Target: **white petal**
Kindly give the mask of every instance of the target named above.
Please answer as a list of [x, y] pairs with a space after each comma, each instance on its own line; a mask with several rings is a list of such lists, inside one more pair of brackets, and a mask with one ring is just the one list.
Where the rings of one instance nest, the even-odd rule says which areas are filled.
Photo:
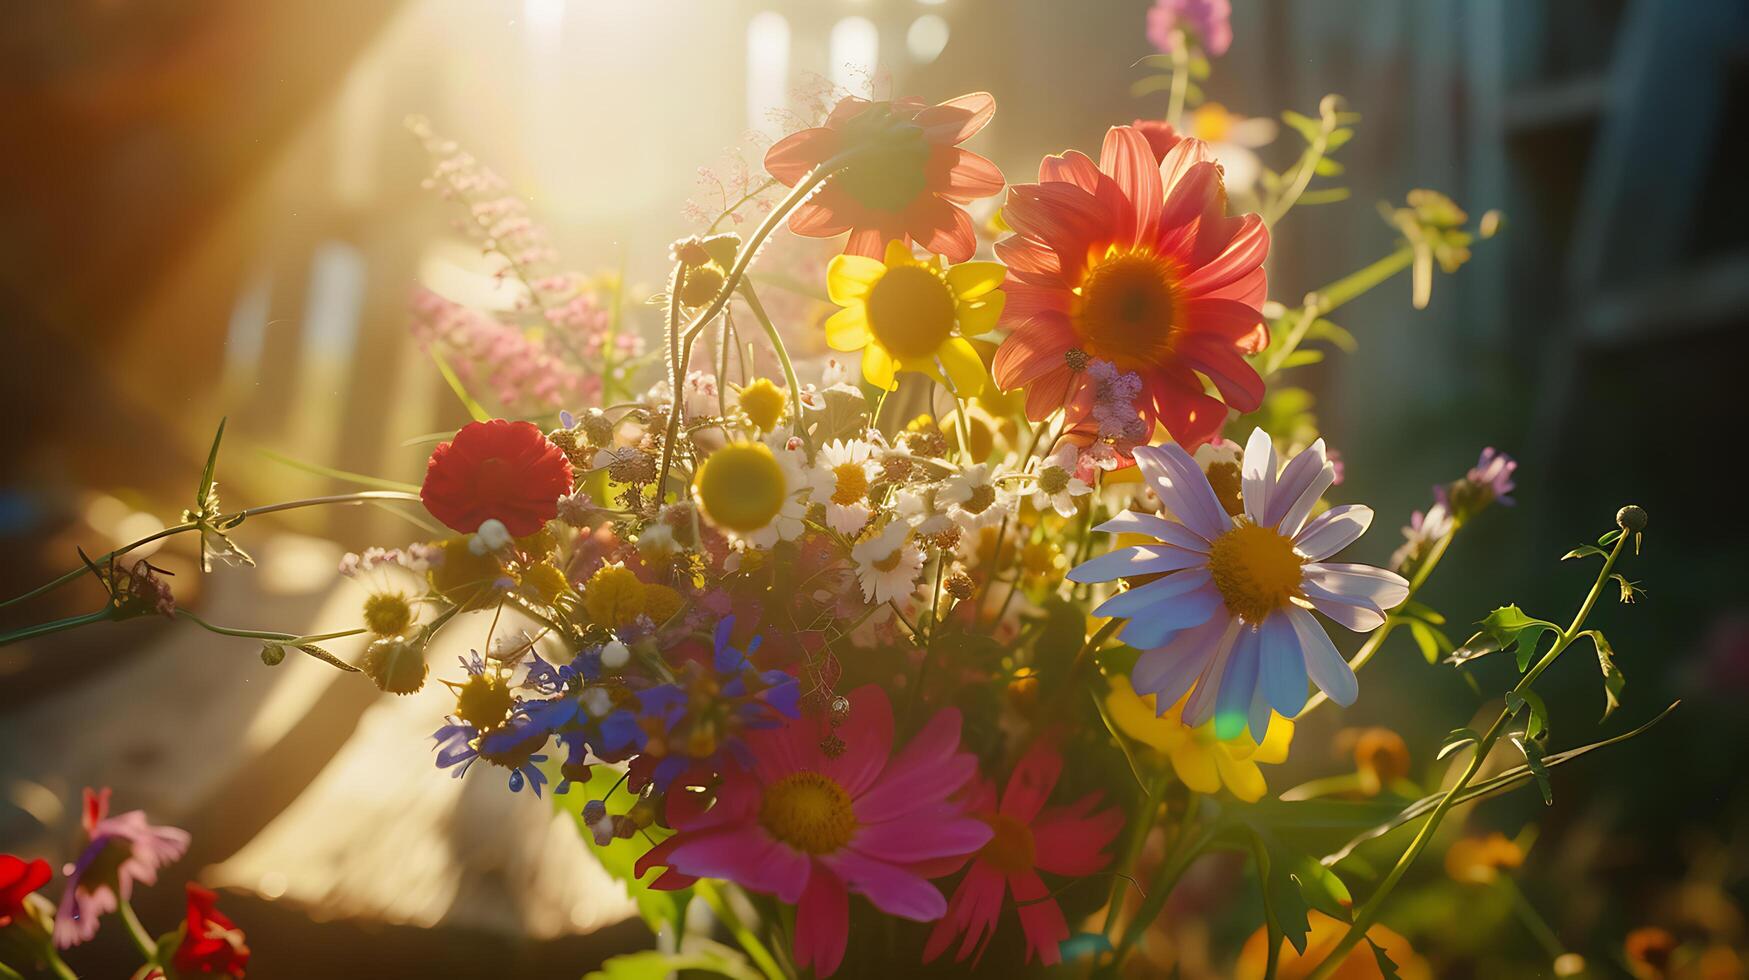
[[1089, 560], [1070, 570], [1066, 576], [1070, 581], [1084, 583], [1110, 581], [1121, 577], [1177, 571], [1206, 564], [1208, 556], [1165, 545], [1148, 545], [1121, 548]]
[[1381, 626], [1385, 619], [1384, 613], [1369, 600], [1334, 593], [1310, 581], [1302, 581], [1302, 590], [1315, 609], [1344, 627], [1357, 632], [1369, 632]]
[[[1260, 628], [1260, 688], [1269, 706], [1284, 716], [1292, 717], [1303, 708], [1307, 699], [1308, 674], [1304, 655], [1292, 624], [1284, 610], [1278, 610], [1268, 616]], [[1263, 733], [1255, 733], [1261, 742]]]
[[1270, 502], [1262, 523], [1279, 527], [1284, 516], [1318, 477], [1327, 462], [1324, 442], [1320, 439], [1292, 459], [1283, 467], [1271, 492]]
[[1206, 554], [1209, 546], [1209, 541], [1184, 525], [1157, 515], [1126, 510], [1109, 520], [1095, 527], [1094, 530], [1110, 533], [1129, 533], [1151, 536], [1161, 541], [1181, 548]]
[[1199, 678], [1195, 689], [1187, 700], [1182, 717], [1186, 726], [1195, 727], [1208, 721], [1214, 714], [1218, 692], [1226, 666], [1239, 633], [1244, 627], [1239, 619], [1232, 619], [1219, 640], [1216, 652]]
[[1223, 610], [1219, 591], [1210, 583], [1174, 599], [1169, 608], [1149, 610], [1129, 622], [1119, 635], [1123, 642], [1140, 649], [1155, 648], [1167, 643], [1183, 630], [1205, 624]]
[[1298, 639], [1309, 676], [1313, 683], [1333, 701], [1342, 706], [1352, 705], [1358, 694], [1358, 683], [1352, 669], [1339, 653], [1323, 628], [1312, 614], [1297, 606], [1286, 608], [1286, 614]]
[[1252, 433], [1245, 448], [1241, 467], [1243, 504], [1247, 515], [1255, 524], [1265, 524], [1264, 520], [1276, 481], [1276, 459], [1272, 441], [1268, 433], [1261, 428], [1256, 428]]
[[1382, 611], [1394, 609], [1405, 601], [1408, 595], [1408, 583], [1403, 577], [1393, 572], [1370, 565], [1351, 563], [1310, 562], [1302, 567], [1305, 579], [1334, 594], [1367, 600]]
[[1229, 624], [1228, 620], [1216, 617], [1201, 625], [1183, 631], [1176, 635], [1164, 646], [1141, 654], [1132, 670], [1131, 683], [1138, 693], [1155, 695], [1157, 709], [1162, 714], [1183, 698], [1210, 663]]
[[1134, 454], [1139, 468], [1162, 501], [1179, 520], [1202, 537], [1212, 540], [1230, 528], [1231, 521], [1219, 502], [1202, 471], [1179, 445], [1168, 443], [1160, 446], [1137, 447]]
[[1211, 581], [1210, 573], [1205, 569], [1192, 569], [1168, 575], [1111, 597], [1094, 611], [1097, 616], [1135, 619], [1138, 613], [1146, 612], [1151, 616], [1167, 614], [1173, 601]]
[[1335, 507], [1306, 525], [1295, 538], [1296, 549], [1310, 561], [1321, 561], [1335, 554], [1360, 537], [1369, 528], [1374, 516], [1372, 508], [1359, 504], [1348, 504]]

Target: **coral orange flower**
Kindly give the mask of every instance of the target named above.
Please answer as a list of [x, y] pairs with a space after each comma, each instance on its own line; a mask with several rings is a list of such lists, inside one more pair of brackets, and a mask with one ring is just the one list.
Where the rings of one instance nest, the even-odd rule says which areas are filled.
[[1103, 851], [1124, 824], [1124, 814], [1113, 807], [1095, 812], [1099, 794], [1090, 794], [1069, 805], [1045, 806], [1064, 767], [1062, 755], [1042, 739], [1018, 763], [999, 799], [996, 785], [980, 777], [974, 782], [969, 801], [970, 813], [991, 826], [994, 837], [972, 857], [971, 867], [949, 901], [947, 912], [932, 932], [924, 952], [925, 961], [933, 960], [963, 935], [956, 961], [981, 954], [996, 930], [1006, 893], [1012, 894], [1027, 946], [1026, 957], [1029, 964], [1036, 954], [1043, 966], [1060, 963], [1059, 945], [1071, 935], [1062, 910], [1038, 872], [1081, 878], [1107, 867], [1112, 857]]
[[1000, 192], [1005, 178], [991, 161], [958, 146], [984, 127], [995, 112], [995, 100], [987, 93], [972, 93], [932, 106], [917, 99], [873, 102], [852, 96], [838, 102], [821, 126], [796, 132], [774, 144], [764, 157], [767, 171], [784, 185], [795, 186], [815, 167], [847, 151], [860, 151], [859, 158], [792, 213], [788, 225], [799, 236], [826, 238], [850, 232], [845, 252], [879, 259], [886, 241], [916, 242], [928, 251], [960, 263], [972, 257], [977, 241], [970, 216], [959, 205]]
[[[1314, 909], [1307, 913], [1309, 929], [1304, 953], [1297, 951], [1291, 943], [1281, 939], [1278, 968], [1273, 975], [1280, 980], [1304, 980], [1329, 955], [1348, 929], [1347, 924]], [[1428, 963], [1414, 951], [1407, 938], [1384, 926], [1375, 924], [1367, 931], [1367, 939], [1394, 962], [1400, 980], [1430, 980], [1432, 973]], [[1261, 926], [1243, 946], [1233, 975], [1240, 980], [1260, 980], [1268, 975], [1268, 929]], [[1332, 975], [1332, 980], [1385, 980], [1376, 955], [1370, 946], [1363, 944], [1351, 949]]]
[[[1262, 401], [1263, 381], [1243, 357], [1262, 349], [1269, 337], [1260, 310], [1268, 289], [1264, 267], [1270, 236], [1258, 215], [1228, 217], [1222, 175], [1206, 143], [1186, 136], [1173, 141], [1158, 164], [1149, 134], [1129, 125], [1109, 129], [1098, 165], [1077, 150], [1043, 159], [1039, 183], [1012, 187], [1003, 215], [1016, 234], [996, 244], [997, 256], [1010, 266], [1002, 324], [1012, 331], [995, 356], [994, 377], [1003, 389], [1027, 388], [1027, 414], [1036, 421], [1066, 407], [1071, 425], [1090, 414], [1095, 388], [1084, 369], [1097, 358], [1144, 380], [1138, 410], [1148, 424], [1160, 423], [1189, 450], [1216, 436], [1230, 408], [1250, 412]], [[1219, 397], [1205, 393], [1203, 376], [1213, 383]]]
[[558, 498], [572, 491], [572, 470], [565, 453], [530, 422], [497, 419], [465, 425], [452, 440], [439, 445], [431, 455], [420, 496], [428, 511], [445, 525], [464, 534], [473, 534], [488, 519], [500, 520], [511, 535], [521, 537], [533, 534], [556, 515]]

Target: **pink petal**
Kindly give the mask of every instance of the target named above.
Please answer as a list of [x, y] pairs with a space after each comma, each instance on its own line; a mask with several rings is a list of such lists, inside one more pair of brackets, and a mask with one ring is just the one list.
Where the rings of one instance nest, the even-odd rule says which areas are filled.
[[821, 978], [835, 973], [842, 962], [848, 938], [848, 895], [844, 883], [837, 874], [819, 862], [813, 862], [807, 885], [797, 906], [793, 951], [798, 965], [804, 968], [811, 967]]
[[795, 902], [800, 898], [809, 878], [809, 857], [775, 840], [758, 825], [745, 825], [715, 833], [683, 833], [675, 837], [680, 843], [668, 852], [667, 864], [689, 875], [704, 878], [726, 878], [754, 891], [774, 895], [784, 902]]
[[1125, 824], [1126, 816], [1118, 807], [1107, 807], [1088, 814], [1100, 800], [1095, 792], [1069, 807], [1047, 807], [1033, 823], [1035, 846], [1035, 864], [1041, 870], [1055, 874], [1076, 877], [1094, 874], [1110, 864], [1113, 856], [1104, 851]]
[[1132, 216], [1126, 227], [1129, 241], [1135, 243], [1153, 243], [1157, 237], [1163, 199], [1161, 173], [1146, 137], [1137, 129], [1126, 125], [1109, 129], [1102, 148], [1100, 170], [1114, 179], [1132, 205]]
[[1004, 175], [994, 163], [981, 155], [956, 147], [949, 152], [951, 166], [946, 175], [946, 180], [942, 194], [961, 203], [994, 195], [1002, 191], [1006, 184]]
[[842, 850], [823, 857], [821, 861], [842, 879], [849, 890], [862, 895], [883, 912], [916, 921], [931, 921], [941, 917], [946, 911], [946, 901], [935, 886], [909, 870], [871, 858], [850, 850]]
[[908, 226], [909, 233], [929, 252], [945, 256], [950, 262], [957, 263], [970, 260], [976, 251], [977, 237], [969, 215], [966, 211], [935, 195], [925, 195], [925, 202], [911, 208], [918, 215]]
[[1254, 411], [1261, 403], [1265, 386], [1255, 369], [1228, 343], [1208, 334], [1188, 333], [1180, 339], [1179, 352], [1188, 364], [1209, 377], [1228, 405], [1242, 412]]
[[909, 811], [942, 801], [965, 785], [976, 772], [976, 757], [959, 751], [961, 716], [955, 708], [938, 711], [865, 792], [853, 793], [854, 810], [859, 823], [880, 823], [897, 818]]
[[801, 130], [778, 141], [768, 149], [764, 163], [769, 174], [787, 186], [794, 186], [814, 167], [837, 153], [843, 145], [843, 135], [832, 128], [819, 127]]
[[1023, 824], [1029, 824], [1046, 802], [1055, 786], [1062, 770], [1063, 762], [1061, 754], [1047, 741], [1040, 738], [1015, 766], [1002, 797], [1001, 814]]
[[793, 233], [806, 237], [830, 237], [850, 230], [850, 223], [834, 212], [813, 201], [809, 201], [799, 205], [789, 218], [789, 227]]
[[[853, 230], [844, 247], [845, 254], [857, 255], [880, 259], [884, 254], [885, 245], [889, 238], [879, 227], [860, 227]], [[898, 238], [902, 236], [890, 236]]]
[[1013, 389], [1030, 383], [1052, 371], [1069, 371], [1065, 355], [1079, 340], [1064, 314], [1040, 313], [1030, 321], [1018, 327], [999, 347], [992, 363], [992, 370], [997, 384], [1005, 389]]
[[955, 936], [965, 935], [955, 960], [962, 961], [975, 952], [980, 956], [997, 927], [1006, 891], [1006, 882], [1001, 874], [982, 862], [975, 864], [958, 886], [948, 904], [948, 910], [933, 930], [926, 945], [923, 958], [926, 962], [935, 959], [945, 950]]
[[[850, 716], [835, 732], [845, 743], [845, 751], [837, 759], [824, 759], [818, 770], [837, 781], [854, 800], [866, 792], [880, 774], [890, 755], [893, 736], [893, 719], [891, 706], [884, 691], [876, 685], [865, 685], [850, 693]], [[957, 740], [957, 719], [954, 733]]]
[[1013, 893], [1023, 932], [1027, 942], [1027, 958], [1029, 963], [1035, 953], [1043, 965], [1050, 966], [1060, 962], [1059, 944], [1069, 937], [1069, 929], [1060, 907], [1036, 872], [1028, 871], [1008, 875], [1008, 884]]
[[1230, 412], [1228, 406], [1204, 392], [1201, 384], [1187, 368], [1179, 366], [1177, 370], [1156, 371], [1145, 377], [1150, 419], [1163, 425], [1180, 445], [1191, 451], [1214, 438], [1224, 424]]
[[912, 865], [947, 858], [962, 858], [975, 853], [989, 842], [993, 834], [990, 825], [980, 820], [964, 816], [964, 811], [959, 804], [937, 803], [910, 810], [884, 822], [859, 826], [849, 845], [850, 849], [877, 860], [900, 865]]
[[995, 98], [987, 92], [973, 92], [924, 109], [915, 116], [915, 122], [924, 129], [925, 138], [931, 142], [956, 144], [962, 142], [982, 129], [992, 118], [996, 108]]

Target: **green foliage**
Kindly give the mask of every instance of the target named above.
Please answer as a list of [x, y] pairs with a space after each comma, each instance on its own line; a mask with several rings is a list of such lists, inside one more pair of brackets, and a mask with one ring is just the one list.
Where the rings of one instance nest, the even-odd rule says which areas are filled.
[[[612, 770], [599, 766], [596, 777], [588, 784], [575, 786], [566, 794], [548, 793], [555, 811], [571, 815], [582, 839], [610, 876], [622, 883], [638, 908], [640, 916], [654, 933], [665, 926], [677, 928], [693, 890], [661, 891], [650, 888], [649, 883], [638, 878], [635, 869], [636, 862], [655, 843], [659, 843], [663, 833], [654, 827], [645, 832], [655, 839], [641, 835], [628, 839], [616, 839], [605, 846], [597, 845], [582, 816], [583, 807], [593, 795], [585, 787], [600, 785]], [[637, 796], [622, 789], [608, 796], [605, 802], [609, 815], [624, 814], [637, 800]], [[550, 760], [541, 766], [554, 783], [560, 778], [558, 763]], [[628, 977], [644, 974], [623, 974]]]
[[1336, 874], [1307, 853], [1287, 846], [1269, 831], [1252, 827], [1252, 836], [1261, 887], [1272, 932], [1285, 937], [1299, 953], [1304, 953], [1310, 928], [1308, 910], [1313, 909], [1345, 921], [1353, 899], [1347, 888]]
[[1459, 666], [1492, 653], [1516, 649], [1518, 670], [1522, 672], [1528, 668], [1544, 633], [1559, 633], [1559, 627], [1548, 621], [1530, 617], [1513, 603], [1493, 610], [1479, 625], [1483, 628], [1447, 657], [1447, 662]]
[[1527, 738], [1535, 739], [1547, 732], [1548, 728], [1547, 708], [1542, 698], [1531, 689], [1527, 688], [1522, 691], [1508, 691], [1504, 698], [1509, 712], [1515, 718], [1526, 706], [1531, 710], [1525, 733]]
[[1400, 980], [1397, 965], [1388, 955], [1385, 950], [1368, 935], [1366, 939], [1383, 980]]
[[1436, 754], [1436, 759], [1441, 760], [1465, 745], [1481, 742], [1481, 736], [1471, 728], [1459, 728], [1451, 731], [1442, 742]]
[[1519, 733], [1514, 733], [1508, 736], [1510, 741], [1526, 758], [1526, 767], [1537, 783], [1545, 804], [1552, 805], [1553, 800], [1551, 784], [1542, 745], [1532, 737]]
[[735, 980], [763, 980], [762, 974], [752, 966], [740, 952], [722, 944], [702, 939], [696, 939], [688, 943], [685, 950], [673, 953], [650, 950], [612, 957], [603, 962], [602, 969], [586, 974], [586, 980], [664, 980], [683, 971], [731, 978]]
[[1600, 722], [1607, 720], [1620, 704], [1620, 697], [1625, 687], [1625, 676], [1615, 662], [1615, 651], [1604, 635], [1600, 630], [1592, 629], [1581, 633], [1580, 637], [1589, 637], [1594, 643], [1604, 684], [1606, 703]]
[[1454, 644], [1446, 633], [1438, 627], [1446, 622], [1444, 616], [1426, 605], [1410, 600], [1393, 613], [1394, 617], [1408, 626], [1412, 637], [1427, 662], [1431, 664], [1454, 652]]

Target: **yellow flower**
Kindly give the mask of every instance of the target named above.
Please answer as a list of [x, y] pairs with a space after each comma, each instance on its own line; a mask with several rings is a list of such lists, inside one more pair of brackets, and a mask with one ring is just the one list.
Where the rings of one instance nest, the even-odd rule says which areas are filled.
[[1125, 676], [1113, 675], [1108, 678], [1110, 691], [1105, 702], [1115, 724], [1128, 736], [1166, 755], [1179, 779], [1191, 790], [1213, 794], [1224, 784], [1240, 801], [1254, 802], [1263, 797], [1267, 788], [1258, 763], [1278, 764], [1286, 760], [1294, 729], [1293, 721], [1273, 713], [1263, 744], [1257, 744], [1247, 732], [1229, 741], [1217, 740], [1213, 721], [1191, 729], [1182, 723], [1182, 711], [1188, 695], [1160, 716], [1156, 711], [1154, 695], [1138, 696]]
[[1467, 836], [1454, 841], [1446, 853], [1445, 866], [1448, 874], [1457, 881], [1475, 884], [1489, 884], [1497, 879], [1502, 869], [1515, 869], [1522, 866], [1525, 856], [1520, 846], [1497, 831], [1486, 836]]
[[775, 429], [783, 414], [787, 403], [787, 392], [768, 378], [757, 378], [738, 390], [738, 405], [752, 424], [762, 432], [769, 432]]
[[889, 242], [884, 260], [845, 254], [834, 257], [828, 267], [828, 290], [831, 300], [842, 308], [825, 323], [828, 344], [837, 351], [863, 351], [862, 372], [868, 382], [887, 391], [897, 388], [897, 371], [915, 371], [940, 381], [962, 400], [982, 393], [988, 372], [968, 338], [993, 330], [1006, 299], [1000, 288], [1007, 270], [997, 262], [968, 261], [947, 269], [939, 255], [916, 261], [905, 242]]
[[620, 564], [603, 565], [592, 575], [584, 587], [583, 606], [591, 621], [608, 628], [633, 624], [645, 610], [644, 603], [645, 586], [632, 571]]
[[[1347, 924], [1313, 909], [1307, 915], [1309, 927], [1305, 953], [1298, 952], [1291, 943], [1281, 939], [1278, 967], [1275, 976], [1280, 980], [1302, 980], [1332, 952], [1348, 928]], [[1374, 924], [1367, 932], [1367, 938], [1381, 949], [1397, 966], [1398, 975], [1404, 980], [1428, 980], [1432, 975], [1429, 963], [1416, 953], [1406, 938], [1385, 926]], [[1233, 974], [1239, 980], [1261, 980], [1267, 973], [1268, 947], [1268, 927], [1261, 927], [1246, 941]], [[1335, 980], [1383, 980], [1372, 947], [1362, 942], [1351, 950], [1333, 974]]]

